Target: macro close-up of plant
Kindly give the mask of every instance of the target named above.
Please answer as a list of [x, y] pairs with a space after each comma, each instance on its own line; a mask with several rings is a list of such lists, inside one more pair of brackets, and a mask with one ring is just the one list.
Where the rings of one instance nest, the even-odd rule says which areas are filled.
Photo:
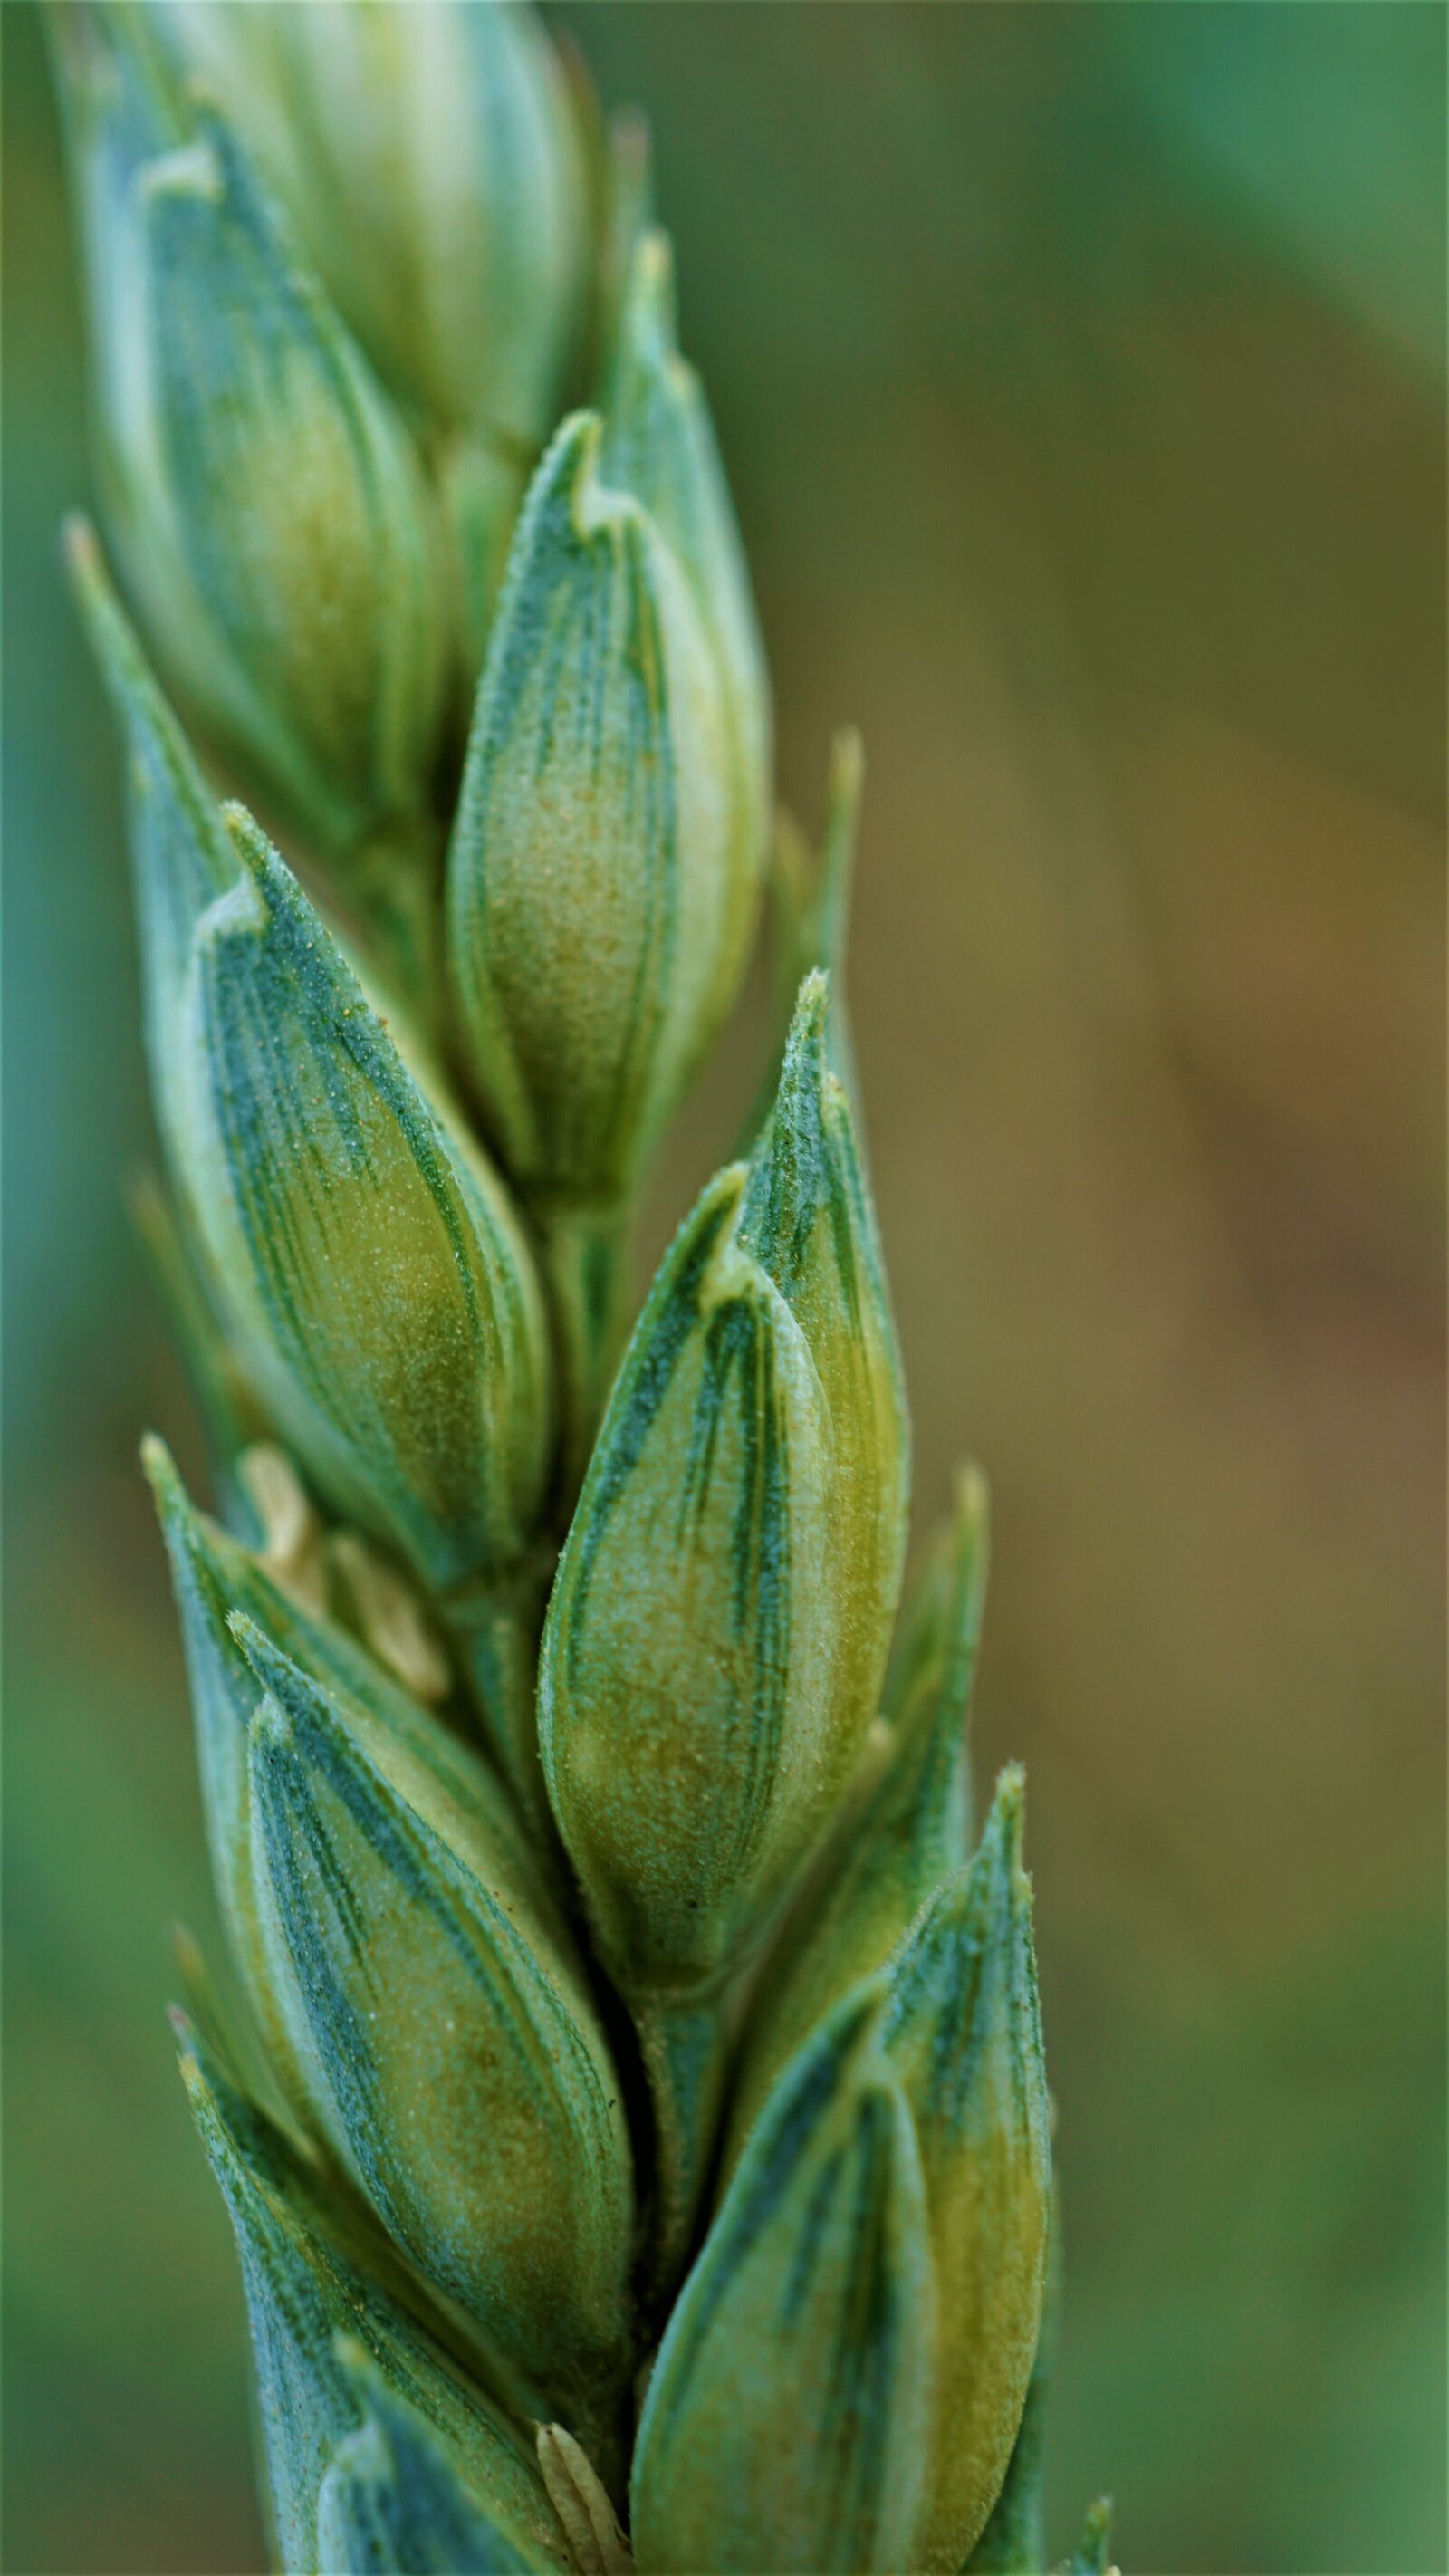
[[0, 5], [0, 2122], [0, 2576], [1442, 2576], [1449, 2565], [1449, 1736], [1445, 1724], [1449, 563], [1449, 12], [1404, 0], [95, 0]]
[[[451, 0], [61, 0], [48, 21], [85, 290], [97, 521], [67, 528], [70, 578], [119, 726], [159, 1171], [133, 1206], [203, 1422], [211, 1490], [193, 1495], [154, 1431], [143, 1448], [184, 1636], [209, 1854], [229, 1955], [178, 1938], [180, 2071], [236, 2236], [250, 2324], [268, 2535], [286, 2571], [853, 2576], [1048, 2568], [1041, 2452], [1062, 2265], [1019, 1767], [976, 1796], [969, 1727], [989, 1554], [987, 1483], [970, 1463], [904, 1597], [911, 1431], [846, 1009], [846, 929], [863, 753], [837, 736], [818, 848], [776, 804], [766, 658], [705, 390], [683, 356], [644, 119], [601, 112], [584, 65], [521, 6]], [[736, 1003], [760, 940], [773, 1017], [757, 1104], [636, 1302], [632, 1246], [654, 1151]], [[1069, 2569], [1107, 2570], [1111, 2517], [1095, 2503]]]

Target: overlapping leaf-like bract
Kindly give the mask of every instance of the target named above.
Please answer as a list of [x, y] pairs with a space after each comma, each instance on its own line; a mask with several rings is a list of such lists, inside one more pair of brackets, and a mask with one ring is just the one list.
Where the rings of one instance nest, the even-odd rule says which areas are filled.
[[615, 1388], [553, 1591], [540, 1671], [540, 1732], [550, 1791], [603, 1954], [626, 1991], [665, 1995], [707, 1984], [737, 1964], [845, 1787], [878, 1703], [901, 1567], [907, 1439], [895, 1340], [847, 1106], [825, 1060], [826, 990], [823, 977], [805, 986], [772, 1123], [752, 1165], [730, 1168], [706, 1189], [661, 1268]]
[[[209, 1844], [239, 2005], [233, 2041], [188, 1950], [182, 2065], [243, 2261], [276, 2548], [307, 2576], [790, 2576], [1039, 2576], [1051, 2159], [1018, 1772], [1005, 1771], [978, 1837], [966, 1741], [986, 1579], [986, 1491], [969, 1471], [894, 1641], [908, 1530], [909, 1420], [864, 1151], [841, 979], [860, 746], [837, 744], [821, 858], [783, 821], [773, 842], [776, 1022], [737, 1154], [701, 1190], [627, 1332], [627, 1236], [651, 1153], [741, 984], [770, 851], [770, 702], [748, 579], [700, 385], [677, 351], [672, 266], [634, 129], [590, 166], [574, 80], [523, 7], [74, 0], [55, 24], [88, 280], [104, 497], [128, 608], [83, 524], [70, 541], [76, 585], [123, 736], [151, 1079], [166, 1176], [144, 1204], [200, 1380], [220, 1519], [196, 1508], [159, 1441], [145, 1448], [183, 1629]], [[217, 755], [253, 780], [272, 830], [220, 796]], [[1106, 2566], [1107, 2522], [1096, 2509], [1074, 2566]]]
[[[322, 1689], [362, 1705], [375, 1722], [436, 1774], [444, 1791], [470, 1808], [484, 1807], [495, 1828], [512, 1825], [512, 1810], [492, 1774], [471, 1749], [414, 1702], [344, 1628], [300, 1605], [238, 1540], [193, 1507], [163, 1443], [153, 1437], [143, 1444], [143, 1461], [154, 1493], [169, 1557], [188, 1671], [213, 1875], [238, 1962], [249, 1976], [254, 1932], [248, 1767], [249, 1733], [264, 1687], [234, 1630], [239, 1617]], [[530, 1848], [514, 1828], [519, 1853]]]
[[938, 2369], [938, 2423], [917, 2550], [920, 2567], [949, 2576], [977, 2538], [1004, 2479], [1020, 2421], [1043, 2311], [1051, 2194], [1051, 2156], [1028, 1885], [1021, 1867], [1022, 1784], [1019, 1772], [1004, 1772], [976, 1857], [929, 1901], [893, 1958], [882, 2043], [911, 2104], [922, 2156], [942, 2331]]
[[336, 303], [390, 388], [420, 416], [535, 448], [550, 428], [583, 296], [585, 250], [582, 158], [565, 72], [533, 16], [521, 7], [454, 8], [447, 0], [408, 0], [404, 11], [368, 0], [333, 0], [321, 11], [278, 0], [172, 0], [164, 15], [203, 77], [220, 86], [290, 210]]
[[[1020, 1775], [1005, 1773], [976, 1857], [932, 1898], [884, 1966], [849, 1990], [791, 2059], [766, 2100], [669, 2325], [650, 2391], [635, 2467], [634, 2518], [641, 2565], [659, 2576], [676, 2567], [921, 2570], [954, 2576], [978, 2539], [1009, 2468], [1040, 2325], [1045, 2283], [1050, 2159], [1027, 1885], [1020, 1869]], [[744, 2473], [751, 2441], [769, 2462], [757, 2487]], [[754, 2351], [747, 2406], [737, 2354]]]
[[444, 516], [455, 545], [465, 671], [476, 672], [512, 524], [531, 464], [550, 428], [582, 309], [586, 245], [583, 137], [560, 62], [526, 8], [409, 0], [405, 11], [363, 0], [297, 7], [294, 0], [172, 0], [165, 17], [180, 56], [223, 92], [348, 325], [431, 458]]
[[109, 357], [98, 374], [100, 444], [117, 543], [163, 659], [211, 729], [318, 844], [344, 861], [423, 815], [442, 713], [446, 626], [440, 545], [422, 470], [401, 423], [222, 116], [177, 85], [147, 21], [83, 3], [56, 13], [76, 150], [96, 344]]
[[702, 393], [675, 347], [668, 243], [646, 232], [631, 257], [602, 411], [577, 413], [562, 426], [532, 487], [517, 531], [477, 698], [448, 871], [449, 954], [469, 1064], [490, 1133], [539, 1230], [558, 1309], [573, 1463], [580, 1471], [617, 1354], [621, 1241], [640, 1178], [663, 1127], [735, 997], [754, 925], [768, 835], [769, 700], [751, 597]]
[[462, 1799], [361, 1705], [312, 1681], [248, 1621], [232, 1627], [262, 1690], [249, 1730], [250, 1843], [260, 1981], [283, 2031], [303, 2110], [417, 2267], [512, 2355], [533, 2385], [583, 2406], [615, 2390], [627, 2363], [624, 2295], [632, 2222], [630, 2157], [617, 2077], [563, 1922], [516, 1851], [516, 1832]]
[[178, 1042], [186, 1117], [181, 1170], [203, 1239], [271, 1414], [335, 1503], [397, 1547], [433, 1591], [445, 1595], [519, 1556], [536, 1519], [547, 1461], [548, 1365], [542, 1309], [521, 1227], [483, 1156], [416, 1076], [285, 863], [244, 816], [232, 820], [239, 882], [197, 922]]
[[325, 2534], [319, 2529], [329, 2475], [364, 2426], [368, 2407], [339, 2337], [361, 2345], [380, 2381], [427, 2424], [479, 2514], [536, 2576], [573, 2576], [570, 2557], [522, 2428], [511, 2411], [451, 2357], [440, 2336], [446, 2320], [422, 2313], [422, 2303], [389, 2252], [345, 2209], [325, 2171], [309, 2163], [273, 2121], [250, 2099], [212, 2039], [183, 2018], [177, 2023], [183, 2070], [194, 2114], [236, 2232], [256, 2360], [271, 2502], [283, 2566], [304, 2576], [321, 2576]]
[[605, 413], [580, 413], [563, 426], [532, 489], [515, 544], [479, 693], [450, 861], [450, 947], [475, 1081], [509, 1170], [531, 1198], [609, 1205], [625, 1195], [732, 1000], [746, 956], [765, 853], [768, 706], [750, 597], [699, 387], [674, 350], [666, 243], [650, 234], [636, 251]]
[[152, 1079], [169, 1157], [247, 1359], [274, 1417], [334, 1502], [401, 1550], [433, 1590], [449, 1593], [519, 1556], [533, 1529], [548, 1459], [548, 1360], [543, 1313], [522, 1229], [492, 1170], [414, 1054], [410, 1063], [285, 862], [240, 808], [217, 809], [82, 533], [76, 551], [84, 591], [132, 753], [132, 841], [144, 939]]
[[633, 2528], [641, 2568], [713, 2567], [724, 2576], [750, 2576], [763, 2567], [810, 2576], [890, 2571], [910, 2565], [931, 2443], [938, 2325], [921, 2161], [907, 2100], [878, 2042], [884, 1992], [868, 1986], [825, 2025], [773, 2097], [674, 2312], [651, 2383], [634, 2465]]
[[705, 1191], [662, 1265], [617, 1380], [554, 1586], [539, 1669], [539, 1734], [550, 1795], [603, 1959], [634, 2013], [656, 2107], [666, 2273], [689, 2226], [714, 2140], [725, 1992], [843, 1795], [877, 1704], [901, 1571], [908, 1441], [895, 1338], [847, 1101], [827, 1062], [828, 989], [822, 976], [804, 986], [771, 1122], [750, 1165], [728, 1168]]

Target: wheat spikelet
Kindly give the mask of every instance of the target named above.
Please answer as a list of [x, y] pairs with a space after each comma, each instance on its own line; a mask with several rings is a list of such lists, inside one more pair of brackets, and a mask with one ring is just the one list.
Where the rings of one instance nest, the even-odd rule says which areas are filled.
[[[840, 978], [860, 751], [841, 738], [821, 855], [771, 819], [771, 706], [749, 583], [701, 386], [678, 352], [672, 271], [635, 122], [604, 141], [585, 89], [522, 7], [341, 0], [325, 6], [74, 4], [52, 22], [90, 307], [98, 488], [122, 597], [87, 526], [70, 535], [75, 584], [121, 724], [163, 1188], [145, 1215], [203, 1403], [218, 1518], [196, 1507], [159, 1441], [145, 1452], [174, 1576], [235, 2006], [222, 2008], [188, 1949], [181, 2064], [238, 2240], [252, 2325], [274, 2547], [287, 2570], [886, 2571], [1042, 2567], [1040, 2457], [1053, 2185], [1019, 1772], [1005, 1771], [977, 1832], [966, 1735], [986, 1576], [986, 1490], [970, 1470], [897, 1634], [910, 1478], [904, 1385], [859, 1132]], [[769, 884], [782, 1005], [777, 1062], [736, 1160], [707, 1181], [630, 1323], [628, 1228], [653, 1148], [735, 998]], [[1073, 2566], [1106, 2567], [1100, 2512]]]

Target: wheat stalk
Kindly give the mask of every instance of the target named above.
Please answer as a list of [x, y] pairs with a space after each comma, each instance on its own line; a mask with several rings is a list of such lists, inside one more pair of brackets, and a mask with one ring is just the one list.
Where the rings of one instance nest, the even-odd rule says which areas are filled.
[[[253, 2334], [273, 2542], [287, 2570], [943, 2571], [1043, 2567], [1040, 2466], [1053, 2182], [1018, 1771], [1005, 1771], [978, 1832], [966, 1740], [986, 1569], [986, 1490], [969, 1470], [895, 1640], [909, 1498], [906, 1400], [857, 1120], [840, 974], [860, 753], [841, 739], [821, 854], [771, 819], [769, 694], [748, 579], [700, 385], [677, 351], [671, 266], [636, 122], [603, 139], [586, 90], [522, 8], [473, 5], [73, 5], [52, 16], [89, 303], [98, 488], [129, 611], [84, 524], [69, 540], [77, 589], [123, 731], [153, 1095], [167, 1178], [142, 1213], [200, 1395], [220, 1518], [198, 1510], [159, 1441], [144, 1451], [176, 1582], [234, 2001], [219, 2003], [187, 1943], [181, 2064], [239, 2244]], [[768, 879], [784, 1005], [778, 1061], [738, 1158], [706, 1184], [627, 1330], [628, 1225], [653, 1148], [736, 995]], [[1106, 2515], [1095, 2512], [1073, 2568], [1106, 2568]]]

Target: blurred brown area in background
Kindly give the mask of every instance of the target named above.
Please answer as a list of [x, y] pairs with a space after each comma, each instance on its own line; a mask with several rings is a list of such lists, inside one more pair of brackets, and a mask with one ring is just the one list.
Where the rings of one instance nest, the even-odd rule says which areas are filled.
[[[1341, 7], [581, 5], [563, 10], [608, 102], [634, 97], [653, 122], [687, 344], [716, 410], [759, 589], [778, 701], [782, 793], [817, 818], [831, 730], [864, 728], [869, 765], [850, 992], [917, 1439], [917, 1539], [945, 1504], [953, 1459], [977, 1454], [995, 1495], [995, 1555], [976, 1741], [982, 1773], [1023, 1756], [1068, 2230], [1065, 2342], [1052, 2452], [1053, 2546], [1065, 2550], [1089, 2492], [1117, 2496], [1125, 2567], [1376, 2572], [1444, 2566], [1444, 18], [1437, 9], [1347, 0]], [[178, 1654], [135, 1439], [145, 1421], [185, 1433], [186, 1407], [120, 1208], [120, 1174], [147, 1150], [110, 724], [61, 593], [57, 514], [85, 491], [81, 359], [53, 115], [28, 5], [4, 9], [7, 1369], [7, 2565], [17, 2570], [232, 2570], [261, 2563], [250, 2498], [240, 2300], [220, 2206], [189, 2134], [161, 2016], [167, 1920], [211, 1930]], [[667, 1156], [652, 1242], [687, 1201], [749, 1088], [748, 1032], [712, 1071]]]

